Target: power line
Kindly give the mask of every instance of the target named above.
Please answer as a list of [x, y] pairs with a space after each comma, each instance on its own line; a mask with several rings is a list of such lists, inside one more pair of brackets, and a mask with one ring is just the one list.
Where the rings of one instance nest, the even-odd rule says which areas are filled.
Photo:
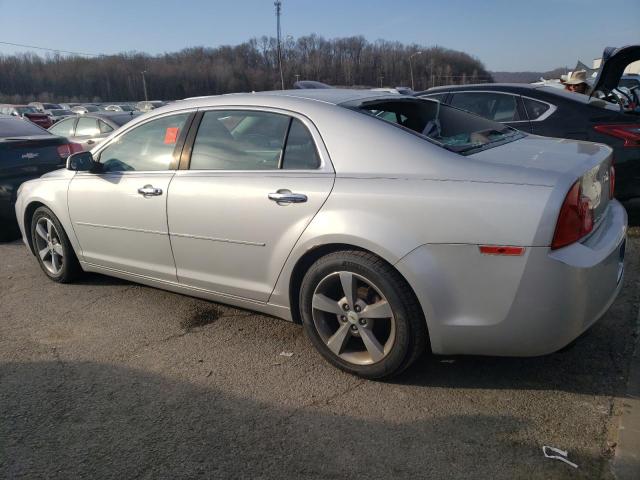
[[60, 53], [65, 53], [75, 55], [97, 57], [101, 57], [106, 55], [100, 54], [89, 53], [83, 52], [78, 52], [63, 50], [44, 47], [23, 44], [1, 41], [0, 40], [0, 44], [21, 47], [42, 50], [55, 52]]

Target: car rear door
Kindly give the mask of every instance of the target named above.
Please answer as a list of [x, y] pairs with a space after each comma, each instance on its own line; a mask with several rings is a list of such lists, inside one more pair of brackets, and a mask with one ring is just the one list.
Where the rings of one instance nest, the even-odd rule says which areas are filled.
[[167, 225], [167, 194], [170, 182], [174, 175], [181, 144], [184, 138], [192, 114], [173, 112], [144, 122], [114, 138], [103, 148], [96, 152], [96, 157], [102, 166], [100, 173], [78, 172], [70, 183], [68, 194], [69, 211], [75, 233], [81, 246], [84, 261], [93, 265], [167, 281], [176, 281], [176, 274]]
[[501, 123], [526, 132], [531, 132], [531, 126], [524, 110], [520, 96], [516, 94], [503, 92], [489, 91], [454, 91], [447, 102], [453, 106]]
[[265, 303], [273, 289], [280, 271], [297, 240], [329, 195], [334, 182], [334, 172], [319, 134], [309, 120], [301, 116], [272, 110], [245, 108], [241, 110], [211, 110], [202, 112], [196, 134], [192, 135], [192, 146], [186, 146], [180, 168], [171, 182], [168, 199], [169, 230], [179, 282], [192, 287]]
[[83, 150], [90, 150], [106, 137], [107, 134], [102, 133], [99, 124], [100, 120], [94, 117], [88, 116], [79, 116], [76, 126], [75, 134], [73, 141], [82, 145]]

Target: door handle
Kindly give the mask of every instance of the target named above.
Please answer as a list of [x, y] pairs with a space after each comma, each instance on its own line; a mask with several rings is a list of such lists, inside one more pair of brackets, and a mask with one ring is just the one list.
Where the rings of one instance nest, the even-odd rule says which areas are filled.
[[268, 194], [268, 198], [273, 201], [277, 202], [278, 204], [299, 203], [303, 203], [307, 201], [307, 196], [303, 194], [298, 193], [294, 193], [289, 190], [285, 189], [281, 189], [276, 192]]
[[144, 196], [144, 197], [153, 196], [159, 196], [163, 193], [162, 189], [153, 187], [152, 185], [146, 185], [143, 187], [138, 189], [138, 193]]

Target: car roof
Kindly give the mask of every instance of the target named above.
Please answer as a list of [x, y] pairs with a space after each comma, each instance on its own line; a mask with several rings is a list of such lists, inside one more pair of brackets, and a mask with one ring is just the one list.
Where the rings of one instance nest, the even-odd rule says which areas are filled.
[[[192, 102], [190, 101], [204, 102], [208, 99], [222, 99], [229, 100], [233, 98], [251, 98], [257, 100], [265, 96], [272, 100], [275, 97], [309, 100], [327, 103], [335, 105], [352, 101], [363, 99], [379, 97], [389, 97], [390, 93], [361, 89], [363, 90], [347, 89], [335, 89], [299, 89], [272, 91], [245, 93], [238, 93], [215, 96], [193, 97], [179, 102]], [[392, 97], [398, 98], [397, 94]]]

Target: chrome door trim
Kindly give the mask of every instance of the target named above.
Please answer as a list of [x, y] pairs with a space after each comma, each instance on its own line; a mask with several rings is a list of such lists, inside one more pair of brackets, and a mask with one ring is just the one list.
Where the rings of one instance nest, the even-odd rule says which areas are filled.
[[218, 242], [238, 244], [252, 246], [264, 247], [267, 244], [263, 242], [256, 242], [240, 240], [220, 238], [187, 234], [170, 232], [169, 235], [171, 236], [184, 238], [197, 239]]
[[89, 226], [90, 227], [111, 229], [118, 230], [130, 231], [144, 233], [162, 235], [168, 235], [168, 231], [160, 231], [141, 229], [133, 228], [129, 227], [115, 226], [110, 225], [98, 224], [86, 222], [74, 222], [75, 225]]
[[[521, 94], [499, 90], [450, 90], [448, 93], [452, 95], [459, 93], [495, 93], [514, 96], [531, 100], [546, 104], [550, 107], [545, 113], [536, 119], [532, 120], [529, 119], [516, 121], [500, 122], [498, 123], [514, 123], [537, 122], [544, 121], [549, 117], [557, 110], [557, 106], [549, 102]], [[529, 115], [523, 102], [523, 107], [528, 118]]]

